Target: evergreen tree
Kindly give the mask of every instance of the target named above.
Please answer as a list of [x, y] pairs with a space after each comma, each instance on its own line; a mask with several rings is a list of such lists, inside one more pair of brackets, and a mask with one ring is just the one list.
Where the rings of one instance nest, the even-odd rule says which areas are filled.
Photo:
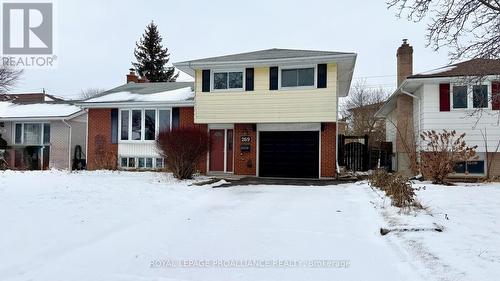
[[139, 42], [136, 42], [136, 47], [134, 52], [137, 62], [132, 64], [141, 77], [145, 77], [152, 82], [175, 82], [179, 74], [175, 74], [175, 68], [166, 66], [170, 58], [169, 57], [168, 48], [161, 46], [162, 38], [160, 35], [156, 24], [152, 21], [146, 28], [145, 32]]

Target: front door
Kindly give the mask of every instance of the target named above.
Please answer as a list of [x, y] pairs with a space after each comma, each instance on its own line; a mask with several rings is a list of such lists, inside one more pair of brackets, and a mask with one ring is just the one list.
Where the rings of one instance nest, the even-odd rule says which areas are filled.
[[224, 159], [225, 137], [225, 129], [218, 129], [216, 130], [210, 130], [210, 149], [209, 154], [210, 158], [209, 163], [209, 171], [215, 171], [224, 172]]

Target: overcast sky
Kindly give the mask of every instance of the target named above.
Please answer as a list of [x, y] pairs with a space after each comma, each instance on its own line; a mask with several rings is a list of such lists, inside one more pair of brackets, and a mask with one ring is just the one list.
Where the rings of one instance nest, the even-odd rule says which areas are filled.
[[196, 1], [182, 0], [174, 1], [84, 0], [58, 0], [56, 4], [57, 26], [57, 42], [58, 68], [52, 69], [27, 70], [14, 92], [28, 92], [39, 91], [44, 87], [48, 93], [63, 96], [76, 96], [82, 89], [99, 88], [109, 89], [124, 83], [126, 74], [131, 65], [135, 43], [141, 36], [146, 25], [153, 19], [158, 25], [165, 46], [169, 48], [172, 62], [272, 48], [288, 48], [354, 52], [358, 53], [354, 79], [366, 78], [371, 87], [395, 88], [396, 79], [396, 50], [403, 38], [408, 38], [414, 49], [414, 73], [439, 67], [448, 63], [446, 50], [437, 53], [425, 47], [425, 24], [409, 22], [395, 17], [395, 10], [388, 10], [384, 0], [357, 1], [331, 0], [326, 1], [302, 0], [273, 1], [267, 0], [237, 1]]

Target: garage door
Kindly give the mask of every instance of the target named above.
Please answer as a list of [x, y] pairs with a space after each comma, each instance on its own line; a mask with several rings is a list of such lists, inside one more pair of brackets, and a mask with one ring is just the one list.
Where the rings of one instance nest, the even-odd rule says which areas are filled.
[[259, 139], [259, 176], [264, 177], [280, 177], [303, 178], [319, 178], [319, 132], [304, 132], [288, 131], [286, 132], [260, 132]]

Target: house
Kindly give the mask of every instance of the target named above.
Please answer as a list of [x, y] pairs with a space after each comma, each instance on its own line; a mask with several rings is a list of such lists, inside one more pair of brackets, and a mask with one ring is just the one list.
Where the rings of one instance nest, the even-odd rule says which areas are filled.
[[347, 53], [324, 51], [278, 49], [268, 49], [259, 51], [214, 57], [174, 63], [175, 67], [195, 77], [194, 95], [194, 123], [206, 126], [209, 131], [211, 145], [207, 158], [206, 168], [208, 172], [265, 177], [317, 178], [327, 178], [336, 176], [336, 140], [338, 109], [338, 98], [348, 94], [356, 58], [356, 53]]
[[[194, 82], [179, 82], [149, 83], [146, 79], [138, 77], [135, 72], [131, 69], [125, 84], [101, 93], [89, 99], [77, 103], [88, 112], [87, 143], [87, 166], [89, 170], [102, 169], [161, 169], [164, 165], [163, 160], [156, 148], [155, 139], [159, 131], [177, 127], [194, 126], [193, 118], [194, 96]], [[200, 167], [200, 172], [205, 173], [204, 167]]]
[[[459, 133], [466, 133], [466, 143], [470, 146], [477, 146], [478, 159], [464, 163], [457, 163], [455, 175], [459, 176], [467, 174], [471, 175], [484, 176], [487, 166], [487, 159], [495, 159], [491, 168], [493, 174], [500, 175], [500, 153], [494, 153], [500, 138], [500, 129], [498, 119], [500, 112], [500, 59], [474, 59], [446, 66], [423, 73], [413, 74], [413, 49], [405, 39], [397, 52], [398, 89], [393, 93], [381, 109], [377, 112], [377, 116], [386, 117], [387, 132], [386, 136], [387, 140], [393, 142], [394, 155], [393, 162], [393, 168], [399, 171], [408, 172], [408, 156], [405, 151], [404, 147], [406, 140], [413, 140], [418, 150], [424, 149], [419, 136], [423, 131], [434, 130], [455, 130]], [[486, 145], [480, 130], [487, 132], [488, 140]]]
[[84, 153], [86, 141], [85, 133], [86, 125], [86, 113], [78, 107], [53, 96], [42, 93], [28, 93], [26, 94], [12, 94], [2, 95], [2, 101], [0, 101], [0, 136], [2, 140], [0, 146], [0, 159], [2, 166], [11, 169], [43, 170], [52, 168], [59, 169], [72, 169], [76, 158], [82, 165], [84, 161]]

